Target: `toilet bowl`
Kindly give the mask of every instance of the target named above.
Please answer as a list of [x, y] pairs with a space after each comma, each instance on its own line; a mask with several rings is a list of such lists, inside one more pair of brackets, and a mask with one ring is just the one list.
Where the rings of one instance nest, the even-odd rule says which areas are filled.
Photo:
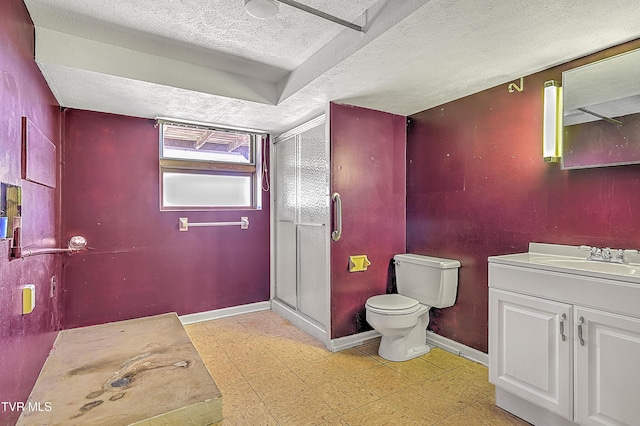
[[365, 306], [367, 322], [382, 335], [378, 352], [381, 357], [391, 361], [404, 361], [428, 353], [430, 349], [426, 342], [426, 329], [428, 325], [430, 307], [422, 304], [411, 298], [397, 294], [374, 296], [368, 299]]
[[426, 342], [426, 331], [429, 321], [429, 311], [432, 306], [442, 308], [452, 306], [455, 302], [457, 291], [459, 261], [411, 254], [402, 254], [394, 256], [398, 294], [386, 294], [369, 297], [365, 305], [367, 322], [382, 335], [378, 352], [381, 357], [391, 361], [405, 361], [428, 353], [430, 349]]

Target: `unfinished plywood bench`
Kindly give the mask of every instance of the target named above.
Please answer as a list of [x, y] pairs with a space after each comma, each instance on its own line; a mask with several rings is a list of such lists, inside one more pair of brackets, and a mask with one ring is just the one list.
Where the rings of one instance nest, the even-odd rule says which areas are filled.
[[221, 393], [209, 373], [175, 313], [62, 331], [58, 335], [51, 353], [47, 359], [28, 401], [32, 407], [43, 407], [39, 410], [25, 410], [18, 421], [18, 425], [165, 425], [209, 425], [222, 419], [222, 402]]

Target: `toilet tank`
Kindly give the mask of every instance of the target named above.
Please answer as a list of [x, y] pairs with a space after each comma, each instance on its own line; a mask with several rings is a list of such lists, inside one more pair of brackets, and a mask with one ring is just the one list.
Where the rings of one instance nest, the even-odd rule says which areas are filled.
[[443, 308], [452, 306], [455, 302], [458, 284], [458, 270], [460, 266], [460, 262], [456, 260], [411, 254], [398, 254], [394, 256], [397, 288], [398, 293], [415, 299], [421, 303], [432, 307]]

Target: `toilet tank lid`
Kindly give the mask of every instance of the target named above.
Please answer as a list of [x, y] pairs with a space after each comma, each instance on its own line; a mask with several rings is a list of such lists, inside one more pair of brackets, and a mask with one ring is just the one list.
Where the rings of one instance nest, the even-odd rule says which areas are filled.
[[400, 262], [404, 262], [428, 266], [436, 268], [445, 269], [457, 268], [461, 266], [460, 262], [457, 260], [435, 257], [421, 255], [415, 254], [397, 254], [394, 256], [394, 260]]

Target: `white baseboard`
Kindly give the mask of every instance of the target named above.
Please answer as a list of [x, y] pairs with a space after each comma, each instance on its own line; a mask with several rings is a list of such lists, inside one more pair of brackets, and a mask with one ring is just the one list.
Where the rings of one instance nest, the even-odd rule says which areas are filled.
[[[487, 366], [489, 360], [487, 354], [462, 344], [436, 334], [427, 329], [427, 344], [437, 347], [462, 357], [481, 364]], [[366, 341], [381, 337], [380, 333], [374, 330], [369, 331], [331, 340], [328, 349], [333, 352], [339, 351], [364, 344]]]
[[270, 310], [270, 302], [266, 301], [264, 302], [259, 302], [251, 304], [243, 305], [197, 313], [179, 316], [180, 321], [184, 325], [190, 324], [237, 315], [266, 310]]
[[488, 354], [436, 334], [431, 331], [427, 330], [427, 344], [442, 348], [442, 349], [460, 356], [488, 367], [489, 359]]
[[272, 310], [277, 313], [300, 329], [323, 343], [329, 351], [336, 352], [361, 345], [366, 341], [381, 336], [378, 332], [374, 330], [343, 337], [336, 339], [330, 339], [326, 330], [320, 325], [315, 322], [304, 317], [283, 303], [277, 300], [271, 300], [271, 306]]
[[[216, 319], [271, 309], [301, 329], [326, 345], [331, 352], [336, 352], [362, 345], [367, 341], [380, 337], [380, 333], [374, 330], [334, 339], [329, 339], [326, 330], [314, 322], [298, 315], [285, 305], [275, 300], [250, 304], [179, 316], [181, 323], [185, 325]], [[441, 348], [447, 351], [487, 366], [489, 361], [487, 354], [439, 335], [427, 330], [427, 344]]]
[[364, 344], [366, 341], [381, 337], [380, 333], [374, 330], [370, 330], [372, 331], [368, 331], [335, 339], [331, 339], [328, 348], [331, 352], [337, 352]]

